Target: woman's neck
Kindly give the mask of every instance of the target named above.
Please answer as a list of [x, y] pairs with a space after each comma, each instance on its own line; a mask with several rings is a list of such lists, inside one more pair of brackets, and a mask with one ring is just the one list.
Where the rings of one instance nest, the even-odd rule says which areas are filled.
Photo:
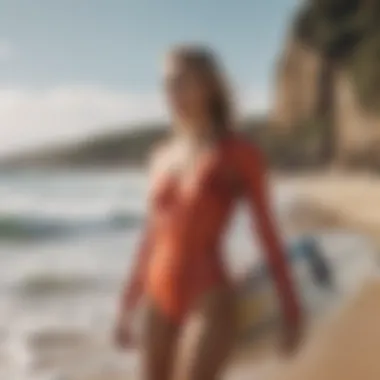
[[206, 121], [201, 121], [189, 123], [181, 123], [181, 127], [178, 132], [177, 135], [178, 138], [192, 145], [201, 146], [207, 144], [212, 144], [217, 140], [217, 136], [214, 131], [213, 124], [210, 120], [204, 120]]

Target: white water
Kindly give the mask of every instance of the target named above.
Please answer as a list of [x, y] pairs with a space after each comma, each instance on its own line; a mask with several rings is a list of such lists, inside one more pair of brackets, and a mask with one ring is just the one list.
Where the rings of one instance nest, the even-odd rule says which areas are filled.
[[[136, 172], [74, 172], [32, 172], [0, 175], [0, 380], [88, 380], [109, 379], [134, 378], [137, 364], [136, 353], [121, 354], [114, 350], [111, 339], [111, 330], [121, 284], [129, 270], [143, 218], [146, 183], [144, 176]], [[228, 240], [227, 259], [233, 271], [239, 272], [254, 262], [259, 252], [259, 246], [251, 235], [247, 218], [239, 215], [235, 222]], [[373, 248], [360, 238], [340, 234], [325, 235], [321, 237], [324, 246], [332, 258], [343, 252], [362, 250], [368, 251]], [[276, 208], [280, 221], [292, 204], [295, 194], [292, 188], [283, 187], [276, 189]]]

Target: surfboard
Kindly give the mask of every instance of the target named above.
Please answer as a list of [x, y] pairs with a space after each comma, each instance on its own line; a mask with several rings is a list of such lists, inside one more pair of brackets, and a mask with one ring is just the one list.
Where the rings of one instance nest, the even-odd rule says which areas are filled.
[[[297, 291], [304, 313], [310, 316], [317, 316], [338, 305], [344, 298], [355, 290], [365, 278], [376, 271], [378, 265], [374, 247], [366, 241], [359, 241], [354, 239], [346, 241], [346, 246], [336, 247], [331, 242], [321, 239], [317, 236], [304, 236], [293, 240], [289, 243], [287, 253]], [[249, 340], [275, 326], [281, 320], [281, 312], [271, 275], [264, 263], [255, 267], [241, 285], [238, 295], [238, 309], [239, 331], [242, 340]]]

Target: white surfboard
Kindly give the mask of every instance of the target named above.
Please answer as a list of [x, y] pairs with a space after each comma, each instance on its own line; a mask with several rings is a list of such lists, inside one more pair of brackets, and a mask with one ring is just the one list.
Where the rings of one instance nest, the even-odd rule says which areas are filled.
[[[318, 236], [306, 236], [295, 240], [289, 246], [288, 252], [294, 279], [303, 310], [308, 315], [317, 316], [342, 303], [345, 298], [357, 290], [366, 278], [377, 272], [376, 248], [369, 241], [362, 237], [353, 235], [335, 233]], [[238, 309], [240, 337], [249, 340], [255, 336], [274, 327], [281, 317], [281, 312], [271, 276], [264, 264], [253, 269], [251, 276], [245, 280], [240, 289]]]

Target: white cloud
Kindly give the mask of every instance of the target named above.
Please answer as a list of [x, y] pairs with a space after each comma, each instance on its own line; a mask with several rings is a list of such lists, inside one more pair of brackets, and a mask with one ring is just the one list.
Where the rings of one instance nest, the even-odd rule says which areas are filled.
[[7, 61], [11, 59], [14, 53], [14, 50], [10, 42], [5, 40], [0, 40], [0, 63], [3, 62]]
[[92, 86], [64, 86], [52, 90], [42, 91], [11, 89], [0, 90], [0, 132], [1, 138], [0, 155], [13, 151], [43, 144], [69, 141], [84, 137], [92, 133], [118, 127], [122, 124], [132, 124], [136, 122], [162, 118], [164, 114], [162, 104], [158, 96], [150, 95], [134, 95], [122, 92], [118, 92]]
[[[54, 89], [42, 91], [19, 89], [0, 89], [0, 134], [1, 138], [0, 155], [36, 146], [76, 140], [97, 132], [106, 132], [121, 125], [134, 126], [140, 122], [165, 119], [164, 105], [160, 96], [152, 94], [130, 94], [126, 92], [119, 92], [95, 86], [62, 86]], [[242, 109], [244, 113], [254, 110], [262, 110], [266, 101], [260, 96], [250, 94], [243, 96]]]
[[265, 92], [251, 91], [246, 91], [238, 97], [237, 101], [238, 103], [238, 109], [242, 115], [245, 115], [255, 113], [260, 113], [266, 112], [268, 108], [268, 104], [270, 104], [270, 100], [268, 96]]

